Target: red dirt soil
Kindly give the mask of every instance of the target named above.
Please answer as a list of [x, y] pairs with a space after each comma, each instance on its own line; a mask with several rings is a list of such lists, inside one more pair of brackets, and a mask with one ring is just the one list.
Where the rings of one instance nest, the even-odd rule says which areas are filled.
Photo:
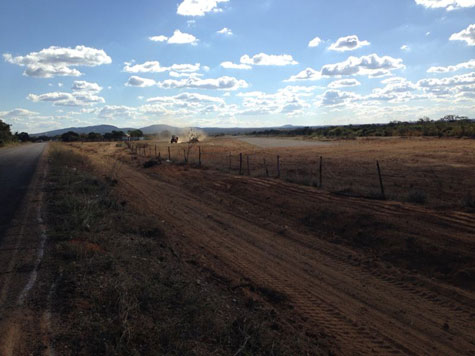
[[[475, 354], [475, 216], [472, 212], [452, 211], [443, 212], [412, 204], [390, 201], [371, 200], [332, 194], [326, 191], [273, 179], [232, 175], [213, 170], [195, 169], [182, 165], [163, 164], [149, 169], [140, 168], [145, 159], [135, 158], [124, 148], [109, 144], [76, 144], [75, 147], [91, 158], [98, 172], [117, 180], [116, 194], [135, 208], [162, 221], [164, 231], [174, 235], [183, 255], [233, 282], [234, 287], [253, 293], [257, 286], [285, 294], [293, 310], [275, 303], [275, 308], [297, 329], [303, 327], [331, 337], [340, 354]], [[128, 162], [119, 166], [117, 161]]]

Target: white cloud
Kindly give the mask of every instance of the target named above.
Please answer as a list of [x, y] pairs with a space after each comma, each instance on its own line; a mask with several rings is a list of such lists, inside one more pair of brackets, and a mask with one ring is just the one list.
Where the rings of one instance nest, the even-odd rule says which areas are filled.
[[416, 4], [421, 5], [427, 8], [444, 8], [448, 11], [451, 11], [460, 8], [475, 7], [475, 0], [415, 0]]
[[224, 28], [216, 32], [219, 34], [222, 34], [228, 36], [232, 36], [233, 34], [232, 30], [228, 28], [224, 27]]
[[287, 54], [277, 55], [269, 55], [264, 53], [260, 53], [251, 57], [247, 54], [242, 56], [240, 59], [241, 64], [255, 65], [266, 66], [278, 66], [295, 65], [299, 63], [294, 60], [292, 56]]
[[181, 31], [177, 29], [177, 31], [176, 29], [171, 37], [163, 36], [165, 35], [153, 36], [149, 37], [149, 40], [156, 42], [165, 42], [165, 41], [169, 44], [186, 44], [197, 45], [198, 41], [199, 41], [194, 35], [187, 33], [181, 32]]
[[167, 103], [180, 101], [190, 103], [208, 103], [225, 104], [225, 102], [222, 98], [205, 95], [197, 93], [190, 93], [186, 92], [173, 96], [163, 96], [155, 97], [147, 99], [147, 102], [152, 103]]
[[14, 57], [8, 53], [3, 54], [5, 61], [14, 64], [25, 67], [24, 75], [28, 76], [44, 78], [49, 78], [57, 76], [80, 76], [82, 73], [74, 67], [84, 66], [91, 67], [112, 63], [111, 58], [102, 50], [97, 49], [84, 46], [77, 46], [74, 48], [69, 48], [52, 46], [37, 52], [32, 52], [24, 56], [20, 56]]
[[78, 92], [69, 93], [63, 92], [52, 92], [39, 95], [31, 94], [27, 95], [27, 99], [36, 102], [50, 102], [57, 106], [87, 106], [94, 105], [99, 103], [103, 103], [106, 101], [102, 98], [92, 93], [85, 91], [80, 91]]
[[475, 59], [468, 60], [470, 61], [460, 63], [456, 65], [450, 65], [445, 67], [441, 66], [436, 66], [430, 67], [427, 71], [427, 72], [432, 73], [444, 73], [456, 71], [463, 69], [474, 69], [475, 67]]
[[219, 12], [223, 10], [219, 7], [219, 3], [225, 3], [230, 0], [183, 0], [179, 5], [177, 9], [177, 14], [185, 16], [203, 16], [209, 12]]
[[148, 87], [153, 86], [157, 84], [155, 80], [146, 78], [144, 78], [137, 76], [130, 76], [126, 84], [126, 86], [135, 87]]
[[249, 65], [247, 64], [236, 64], [229, 61], [225, 61], [220, 64], [223, 68], [228, 69], [249, 69], [253, 68]]
[[367, 41], [360, 41], [357, 35], [352, 35], [348, 36], [339, 38], [336, 42], [330, 45], [329, 49], [331, 50], [343, 52], [344, 51], [350, 51], [355, 50], [364, 46], [370, 45], [371, 44]]
[[350, 92], [343, 91], [337, 90], [327, 90], [321, 97], [320, 101], [320, 105], [325, 106], [337, 106], [346, 104], [356, 99], [361, 98], [357, 94]]
[[224, 76], [214, 79], [203, 79], [192, 77], [185, 79], [179, 80], [175, 80], [171, 79], [156, 83], [159, 87], [169, 89], [179, 88], [202, 89], [234, 90], [242, 88], [246, 88], [248, 86], [247, 82], [243, 80], [239, 80], [233, 77]]
[[402, 60], [387, 56], [380, 57], [376, 54], [372, 54], [367, 56], [357, 57], [351, 56], [345, 61], [333, 64], [328, 64], [323, 66], [320, 71], [308, 68], [284, 81], [286, 82], [305, 81], [315, 81], [320, 79], [323, 77], [337, 77], [355, 75], [366, 75], [372, 78], [390, 75], [393, 70], [405, 68], [402, 62]]
[[136, 110], [137, 112], [136, 108], [125, 106], [106, 105], [99, 111], [98, 115], [100, 118], [113, 119], [133, 119], [135, 116]]
[[10, 111], [4, 112], [0, 112], [0, 117], [1, 119], [10, 120], [20, 118], [33, 116], [38, 115], [38, 113], [25, 109], [20, 108], [16, 108], [16, 109]]
[[451, 87], [455, 87], [469, 85], [475, 85], [475, 72], [465, 74], [442, 78], [429, 78], [420, 80], [416, 83], [419, 87], [427, 91], [436, 92], [447, 92]]
[[453, 40], [464, 41], [470, 46], [475, 46], [475, 24], [471, 24], [465, 29], [457, 33], [452, 34], [449, 39], [453, 41]]
[[407, 45], [403, 45], [399, 48], [403, 51], [410, 51], [410, 47]]
[[84, 92], [99, 93], [103, 88], [99, 85], [96, 83], [89, 82], [85, 81], [74, 81], [72, 88], [73, 92]]
[[323, 41], [318, 37], [313, 38], [310, 42], [309, 40], [308, 47], [315, 47], [319, 46], [319, 44]]
[[168, 40], [168, 37], [163, 35], [159, 35], [157, 36], [153, 36], [149, 37], [149, 40], [156, 42], [164, 42]]
[[129, 73], [159, 73], [167, 71], [170, 71], [182, 73], [182, 72], [189, 73], [198, 71], [200, 68], [200, 63], [190, 64], [174, 64], [169, 67], [162, 67], [158, 61], [148, 61], [142, 64], [130, 65], [133, 63], [126, 62], [123, 71]]
[[352, 87], [361, 85], [361, 83], [357, 80], [352, 78], [350, 79], [344, 79], [331, 82], [328, 86], [328, 87], [333, 89], [337, 88], [348, 87]]
[[337, 76], [360, 75], [367, 75], [370, 77], [378, 77], [391, 74], [392, 70], [405, 68], [402, 62], [402, 59], [398, 59], [388, 56], [379, 57], [377, 54], [370, 54], [370, 55], [359, 57], [355, 57], [351, 56], [346, 60], [340, 63], [324, 65], [321, 70], [321, 74], [324, 76]]
[[285, 80], [285, 82], [308, 81], [314, 81], [319, 80], [322, 78], [321, 73], [320, 71], [317, 71], [311, 68], [306, 68], [306, 69], [300, 72], [296, 75], [290, 77], [289, 79]]

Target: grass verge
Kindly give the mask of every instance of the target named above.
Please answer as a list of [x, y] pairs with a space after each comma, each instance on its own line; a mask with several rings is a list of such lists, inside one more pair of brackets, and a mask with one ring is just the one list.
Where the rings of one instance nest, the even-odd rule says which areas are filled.
[[[272, 355], [323, 354], [325, 349], [315, 337], [307, 337], [304, 332], [288, 327], [268, 305], [248, 298], [221, 285], [181, 259], [157, 221], [140, 215], [128, 208], [127, 203], [114, 195], [113, 187], [120, 182], [101, 179], [93, 175], [91, 166], [86, 158], [60, 145], [54, 145], [50, 151], [50, 164], [47, 193], [50, 261], [57, 275], [52, 314], [58, 316], [53, 331], [53, 344], [57, 354], [68, 355]], [[277, 298], [279, 303], [286, 301], [284, 297], [265, 290], [268, 299]]]

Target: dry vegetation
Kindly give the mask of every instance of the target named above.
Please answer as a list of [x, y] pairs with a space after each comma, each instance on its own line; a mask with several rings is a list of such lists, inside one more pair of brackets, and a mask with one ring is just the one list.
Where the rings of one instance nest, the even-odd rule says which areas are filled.
[[[198, 163], [198, 145], [179, 144], [171, 146], [171, 162], [166, 162], [168, 142], [139, 142], [130, 149], [123, 143], [77, 143], [61, 146], [73, 151], [56, 153], [56, 170], [52, 169], [51, 222], [55, 236], [54, 257], [63, 270], [57, 286], [59, 300], [68, 308], [55, 310], [64, 320], [56, 343], [63, 352], [71, 339], [79, 349], [98, 353], [219, 354], [278, 354], [361, 353], [467, 354], [475, 351], [473, 334], [475, 310], [475, 223], [473, 205], [474, 183], [470, 176], [475, 167], [473, 140], [439, 139], [369, 139], [332, 142], [328, 145], [309, 147], [261, 148], [231, 138], [211, 138], [201, 143], [202, 167]], [[380, 200], [375, 160], [381, 164], [388, 201]], [[276, 180], [276, 166], [268, 162], [269, 179], [262, 161], [272, 162], [278, 154], [281, 158], [281, 178]], [[243, 176], [238, 174], [238, 154], [250, 156], [250, 177], [244, 160]], [[324, 156], [323, 187], [317, 189], [319, 156]], [[156, 160], [156, 165], [143, 165]]]
[[259, 301], [230, 288], [229, 281], [189, 261], [185, 262], [156, 219], [145, 217], [129, 207], [126, 201], [113, 192], [121, 165], [109, 162], [106, 168], [107, 174], [101, 177], [93, 174], [94, 170], [88, 158], [56, 144], [51, 150], [48, 198], [50, 248], [44, 264], [53, 266], [52, 274], [58, 276], [54, 282], [54, 300], [52, 313], [55, 318], [52, 345], [57, 353], [63, 355], [97, 355], [102, 354], [139, 355], [166, 354], [177, 355], [192, 354], [201, 355], [218, 354], [265, 355], [320, 354], [325, 350], [317, 339], [309, 339], [302, 331], [286, 331], [286, 327], [272, 309], [273, 304], [286, 305], [286, 297], [271, 289], [256, 287], [269, 302]]

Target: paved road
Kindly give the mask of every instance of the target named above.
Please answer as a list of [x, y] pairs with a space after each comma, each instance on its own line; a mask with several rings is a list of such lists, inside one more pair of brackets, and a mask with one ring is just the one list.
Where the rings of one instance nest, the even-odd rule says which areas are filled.
[[0, 242], [9, 224], [20, 204], [27, 190], [34, 173], [40, 157], [47, 143], [36, 143], [34, 144], [28, 144], [4, 148], [0, 149]]

